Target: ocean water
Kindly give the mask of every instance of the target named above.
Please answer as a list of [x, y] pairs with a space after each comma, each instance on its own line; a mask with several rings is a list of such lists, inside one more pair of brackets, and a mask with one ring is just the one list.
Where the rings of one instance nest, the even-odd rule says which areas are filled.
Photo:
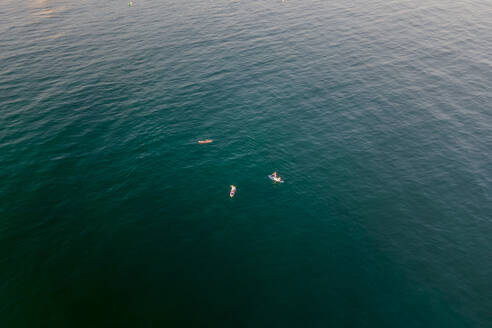
[[[344, 1], [322, 0], [201, 0], [136, 0], [131, 8], [126, 1], [0, 0], [0, 327], [492, 327], [492, 2], [485, 0], [356, 0]], [[274, 185], [266, 176], [276, 169], [286, 182]], [[237, 185], [236, 197], [229, 199], [229, 185]], [[213, 144], [197, 145], [197, 139], [213, 138]]]

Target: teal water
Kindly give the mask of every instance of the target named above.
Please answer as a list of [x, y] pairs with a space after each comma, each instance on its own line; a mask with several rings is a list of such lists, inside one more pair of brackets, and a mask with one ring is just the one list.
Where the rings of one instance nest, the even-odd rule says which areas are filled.
[[[130, 9], [125, 1], [0, 1], [0, 327], [492, 327], [492, 4], [486, 0], [310, 1], [140, 0]], [[266, 176], [276, 169], [286, 183], [273, 185]], [[235, 199], [229, 199], [229, 184], [238, 185]], [[212, 145], [197, 145], [197, 139], [214, 138]]]

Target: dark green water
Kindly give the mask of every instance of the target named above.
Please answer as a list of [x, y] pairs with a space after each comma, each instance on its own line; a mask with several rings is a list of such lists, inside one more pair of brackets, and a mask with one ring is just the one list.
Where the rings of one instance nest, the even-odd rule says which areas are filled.
[[[335, 1], [323, 0], [179, 1], [139, 0], [130, 9], [125, 1], [0, 1], [0, 327], [492, 327], [492, 5], [489, 1], [403, 0]], [[274, 186], [266, 176], [275, 170], [287, 180]], [[229, 199], [229, 184], [238, 185], [235, 199]], [[197, 139], [214, 138], [212, 145], [197, 145]]]

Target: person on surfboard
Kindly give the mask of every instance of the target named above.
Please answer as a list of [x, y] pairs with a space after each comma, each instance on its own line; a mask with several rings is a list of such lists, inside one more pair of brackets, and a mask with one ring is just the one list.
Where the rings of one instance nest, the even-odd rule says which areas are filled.
[[278, 176], [276, 171], [272, 173], [273, 180], [276, 182], [280, 182], [282, 180], [280, 176]]

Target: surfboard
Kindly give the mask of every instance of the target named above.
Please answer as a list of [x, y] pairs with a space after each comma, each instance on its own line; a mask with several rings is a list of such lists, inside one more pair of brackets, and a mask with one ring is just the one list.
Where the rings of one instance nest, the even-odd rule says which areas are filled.
[[279, 183], [284, 183], [284, 180], [281, 179], [283, 178], [279, 178], [279, 180], [275, 180], [275, 179], [273, 175], [268, 175], [269, 178], [273, 181]]

